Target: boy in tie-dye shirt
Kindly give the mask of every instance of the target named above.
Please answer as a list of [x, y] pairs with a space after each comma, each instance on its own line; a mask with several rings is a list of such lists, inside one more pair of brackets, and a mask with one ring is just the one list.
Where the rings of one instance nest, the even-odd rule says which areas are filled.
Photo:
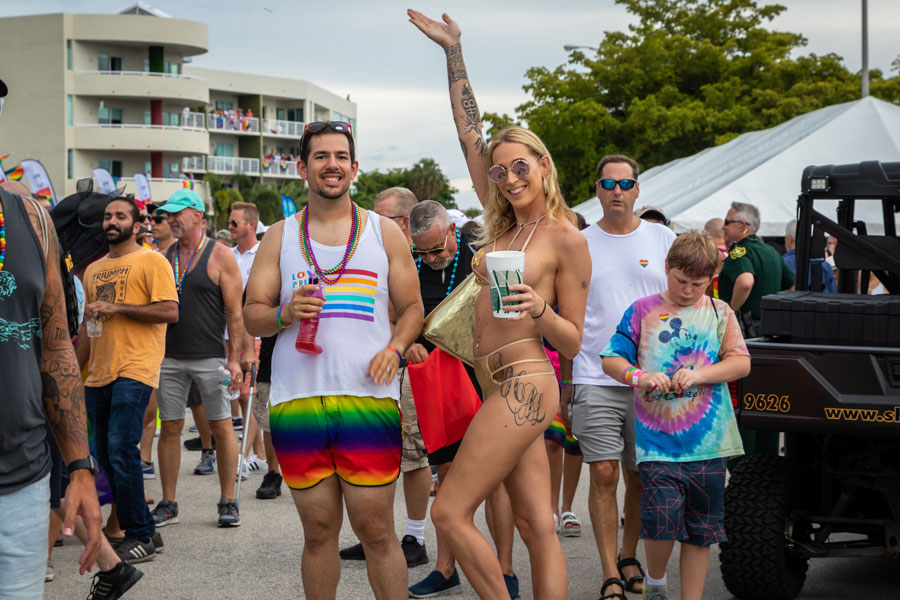
[[665, 568], [676, 540], [682, 542], [682, 598], [701, 600], [711, 545], [725, 540], [722, 509], [727, 457], [744, 454], [726, 382], [745, 377], [750, 371], [750, 359], [734, 313], [726, 303], [704, 295], [719, 262], [715, 242], [705, 234], [693, 232], [680, 236], [673, 244], [666, 259], [668, 290], [636, 301], [626, 311], [616, 331], [602, 353], [604, 373], [635, 388], [635, 424], [636, 454], [643, 490], [641, 500], [641, 533], [648, 561], [648, 576], [645, 582], [646, 599], [666, 599]]

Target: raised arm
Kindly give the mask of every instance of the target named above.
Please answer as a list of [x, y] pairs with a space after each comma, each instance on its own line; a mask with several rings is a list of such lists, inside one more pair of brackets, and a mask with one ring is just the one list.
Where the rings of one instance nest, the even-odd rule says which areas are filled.
[[461, 31], [457, 23], [450, 18], [445, 12], [442, 16], [443, 23], [429, 18], [417, 11], [409, 9], [408, 14], [410, 22], [432, 40], [444, 49], [447, 61], [448, 80], [451, 108], [461, 147], [476, 192], [483, 206], [486, 200], [488, 188], [488, 180], [486, 171], [487, 147], [483, 136], [481, 115], [465, 67], [460, 43]]

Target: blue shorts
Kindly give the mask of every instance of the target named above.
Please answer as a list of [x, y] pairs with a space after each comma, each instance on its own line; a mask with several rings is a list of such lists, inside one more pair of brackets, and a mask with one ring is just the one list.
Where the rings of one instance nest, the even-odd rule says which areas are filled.
[[640, 538], [658, 541], [678, 541], [704, 547], [727, 541], [724, 529], [723, 514], [723, 501], [727, 458], [717, 458], [709, 460], [679, 463], [669, 462], [643, 462], [638, 465], [643, 490], [640, 503], [641, 525]]

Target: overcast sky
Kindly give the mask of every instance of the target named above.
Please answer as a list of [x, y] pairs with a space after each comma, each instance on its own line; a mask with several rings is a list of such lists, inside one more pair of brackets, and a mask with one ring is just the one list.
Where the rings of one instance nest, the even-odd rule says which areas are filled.
[[[433, 157], [460, 191], [456, 198], [462, 207], [476, 205], [450, 116], [444, 57], [440, 49], [407, 22], [406, 8], [413, 7], [436, 19], [445, 10], [462, 26], [464, 52], [471, 81], [482, 111], [514, 113], [515, 107], [527, 99], [522, 89], [525, 71], [532, 66], [555, 67], [566, 62], [565, 44], [597, 45], [605, 31], [626, 29], [631, 17], [611, 0], [584, 0], [495, 2], [468, 0], [452, 2], [419, 1], [415, 4], [387, 1], [292, 2], [284, 0], [156, 0], [148, 3], [176, 18], [205, 22], [209, 28], [209, 52], [194, 59], [194, 65], [309, 80], [344, 97], [348, 94], [358, 104], [359, 160], [362, 170], [410, 166], [421, 157]], [[861, 0], [781, 0], [789, 8], [772, 26], [777, 29], [802, 33], [808, 40], [807, 52], [840, 54], [851, 71], [861, 68]], [[870, 66], [888, 72], [893, 59], [900, 54], [900, 3], [896, 0], [869, 0]], [[38, 3], [0, 0], [0, 15], [11, 16], [43, 12], [114, 13], [131, 4], [124, 0], [42, 0]]]

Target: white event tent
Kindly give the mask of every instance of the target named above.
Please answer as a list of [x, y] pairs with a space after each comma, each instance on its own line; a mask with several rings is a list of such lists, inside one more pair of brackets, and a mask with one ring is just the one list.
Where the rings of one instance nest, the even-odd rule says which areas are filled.
[[[871, 160], [886, 162], [900, 162], [900, 106], [871, 97], [827, 107], [797, 117], [770, 129], [743, 134], [729, 142], [653, 168], [640, 176], [640, 194], [634, 206], [655, 205], [663, 209], [676, 233], [701, 228], [713, 217], [724, 218], [733, 201], [755, 204], [760, 210], [762, 223], [759, 232], [764, 236], [783, 236], [785, 225], [796, 216], [796, 203], [803, 169], [808, 165], [845, 164]], [[574, 207], [590, 223], [600, 219], [604, 211], [595, 197]], [[880, 206], [857, 211], [858, 217], [870, 222], [870, 233], [882, 233]], [[817, 203], [816, 209], [834, 219], [836, 202]]]

